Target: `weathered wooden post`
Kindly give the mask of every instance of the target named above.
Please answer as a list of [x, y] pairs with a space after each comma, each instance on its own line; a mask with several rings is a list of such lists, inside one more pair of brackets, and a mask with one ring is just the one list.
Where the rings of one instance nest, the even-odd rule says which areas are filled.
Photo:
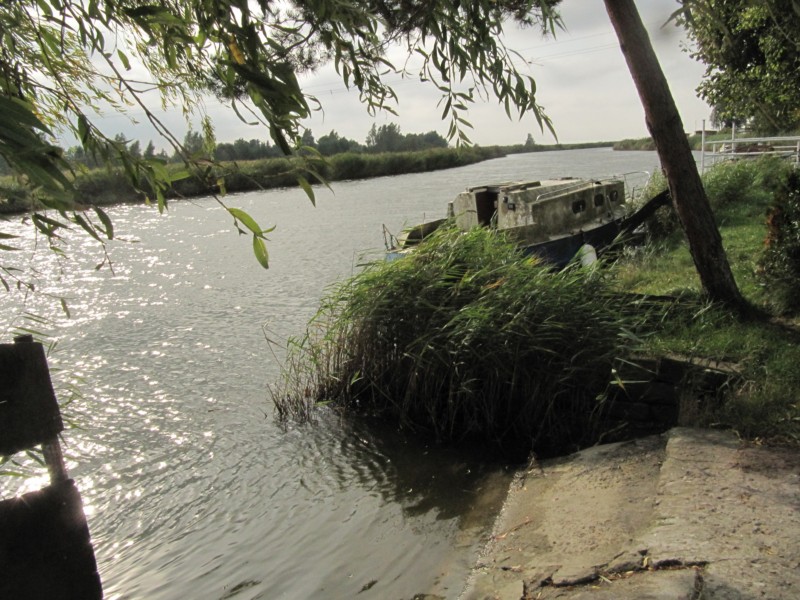
[[103, 598], [102, 589], [81, 499], [73, 480], [69, 479], [58, 437], [64, 427], [50, 377], [44, 348], [29, 336], [15, 337], [15, 344], [0, 344], [0, 455], [7, 456], [41, 445], [51, 484], [40, 490], [0, 502], [0, 597], [18, 600], [94, 600]]

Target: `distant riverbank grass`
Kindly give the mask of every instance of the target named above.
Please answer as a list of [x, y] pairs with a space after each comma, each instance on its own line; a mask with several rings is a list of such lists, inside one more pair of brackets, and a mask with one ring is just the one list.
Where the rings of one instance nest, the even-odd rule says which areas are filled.
[[[319, 173], [329, 182], [425, 172], [462, 166], [503, 156], [502, 150], [497, 147], [474, 147], [460, 149], [440, 148], [409, 152], [377, 153], [339, 153], [326, 158], [326, 162], [319, 165]], [[298, 173], [295, 162], [287, 157], [223, 165], [216, 175], [223, 178], [226, 192], [230, 193], [282, 187], [297, 186], [296, 177]], [[200, 181], [186, 180], [176, 183], [175, 189], [177, 194], [183, 196], [194, 196], [209, 192], [207, 188], [197, 187]]]
[[[431, 171], [467, 165], [506, 155], [501, 146], [461, 148], [440, 148], [411, 152], [381, 153], [344, 153], [331, 156], [320, 167], [320, 174], [328, 181], [369, 178]], [[175, 181], [167, 193], [168, 197], [195, 197], [223, 191], [229, 193], [297, 186], [298, 162], [291, 158], [272, 158], [260, 160], [218, 164], [212, 167], [206, 179], [186, 178]], [[82, 205], [106, 205], [115, 203], [143, 201], [146, 196], [153, 198], [152, 190], [137, 190], [131, 185], [122, 169], [110, 167], [77, 172], [74, 181]], [[29, 209], [29, 203], [21, 196], [3, 192], [15, 190], [13, 183], [9, 177], [7, 184], [0, 183], [0, 212], [17, 212]], [[175, 173], [184, 169], [183, 164], [166, 164], [167, 171]]]

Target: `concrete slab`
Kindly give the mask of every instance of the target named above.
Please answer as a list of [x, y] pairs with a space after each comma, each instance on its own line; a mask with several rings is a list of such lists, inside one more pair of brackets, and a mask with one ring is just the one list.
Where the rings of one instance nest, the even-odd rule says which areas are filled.
[[800, 599], [800, 454], [793, 450], [768, 448], [740, 443], [732, 433], [676, 428], [663, 435], [588, 449], [574, 455], [541, 463], [520, 474], [513, 485], [486, 552], [473, 572], [461, 600], [515, 600], [533, 598], [590, 598]]

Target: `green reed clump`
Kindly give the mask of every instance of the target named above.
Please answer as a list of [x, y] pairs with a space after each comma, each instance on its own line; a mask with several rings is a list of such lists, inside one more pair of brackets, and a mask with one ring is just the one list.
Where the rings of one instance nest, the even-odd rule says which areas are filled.
[[637, 311], [624, 311], [629, 302], [611, 291], [600, 274], [575, 267], [556, 273], [536, 260], [522, 256], [516, 246], [497, 234], [479, 229], [466, 233], [445, 226], [411, 254], [391, 263], [372, 263], [354, 277], [332, 289], [309, 327], [306, 337], [292, 344], [284, 386], [273, 394], [280, 417], [307, 416], [317, 402], [388, 418], [414, 429], [428, 431], [443, 441], [477, 437], [511, 452], [550, 454], [570, 450], [596, 439], [613, 359], [625, 353], [623, 347], [636, 327]]
[[365, 174], [369, 172], [368, 167], [368, 158], [365, 154], [353, 152], [347, 152], [334, 155], [327, 158], [331, 166], [334, 179], [341, 180], [347, 180], [364, 178]]

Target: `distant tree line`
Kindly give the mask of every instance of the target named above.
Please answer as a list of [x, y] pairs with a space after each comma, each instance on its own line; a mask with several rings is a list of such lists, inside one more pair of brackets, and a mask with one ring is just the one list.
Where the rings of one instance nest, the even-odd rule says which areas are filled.
[[[339, 135], [335, 129], [315, 140], [312, 130], [306, 130], [301, 141], [303, 146], [313, 148], [326, 157], [347, 153], [362, 154], [371, 154], [420, 151], [448, 147], [447, 140], [435, 131], [419, 134], [402, 134], [400, 127], [394, 123], [379, 126], [373, 124], [363, 144]], [[183, 145], [193, 155], [225, 162], [259, 160], [285, 157], [279, 147], [263, 140], [239, 138], [233, 142], [225, 142], [214, 145], [211, 153], [201, 133], [190, 130], [184, 138]], [[502, 147], [504, 154], [611, 146], [614, 142], [600, 142], [542, 145], [535, 142], [533, 136], [529, 133], [524, 143]], [[176, 154], [170, 155], [163, 150], [157, 152], [151, 140], [142, 151], [140, 141], [129, 141], [121, 134], [116, 134], [114, 142], [125, 146], [130, 154], [138, 158], [158, 159], [168, 163], [176, 163], [182, 160]], [[98, 157], [89, 156], [79, 145], [66, 150], [65, 157], [73, 165], [81, 164], [93, 169], [105, 165]], [[0, 175], [11, 174], [5, 162], [0, 159]]]
[[[373, 123], [364, 144], [340, 135], [334, 130], [316, 140], [311, 129], [306, 130], [300, 140], [303, 146], [315, 149], [325, 157], [348, 152], [363, 153], [405, 152], [448, 147], [448, 142], [443, 136], [434, 131], [421, 134], [403, 134], [398, 124], [390, 123], [379, 127]], [[220, 161], [249, 160], [283, 156], [278, 148], [260, 140], [252, 139], [248, 141], [239, 139], [234, 142], [217, 144], [213, 153], [215, 159]]]
[[[315, 149], [325, 157], [348, 152], [363, 153], [405, 152], [449, 147], [447, 140], [437, 132], [403, 134], [398, 124], [391, 123], [379, 126], [373, 124], [363, 144], [340, 135], [334, 130], [316, 140], [310, 128], [304, 132], [301, 142], [303, 146]], [[243, 161], [282, 157], [284, 154], [279, 147], [261, 139], [238, 139], [233, 142], [218, 143], [210, 147], [201, 133], [190, 129], [186, 134], [183, 141], [184, 148], [191, 155], [213, 159], [221, 162], [230, 161]], [[115, 143], [125, 146], [130, 154], [136, 158], [159, 159], [165, 162], [179, 162], [183, 160], [177, 153], [169, 155], [163, 150], [157, 151], [151, 140], [143, 151], [139, 140], [127, 140], [123, 134], [117, 134], [114, 139]], [[90, 155], [80, 146], [73, 146], [66, 151], [65, 158], [73, 165], [83, 164], [91, 169], [105, 165], [104, 158]], [[2, 174], [4, 165], [0, 164], [0, 174]]]

